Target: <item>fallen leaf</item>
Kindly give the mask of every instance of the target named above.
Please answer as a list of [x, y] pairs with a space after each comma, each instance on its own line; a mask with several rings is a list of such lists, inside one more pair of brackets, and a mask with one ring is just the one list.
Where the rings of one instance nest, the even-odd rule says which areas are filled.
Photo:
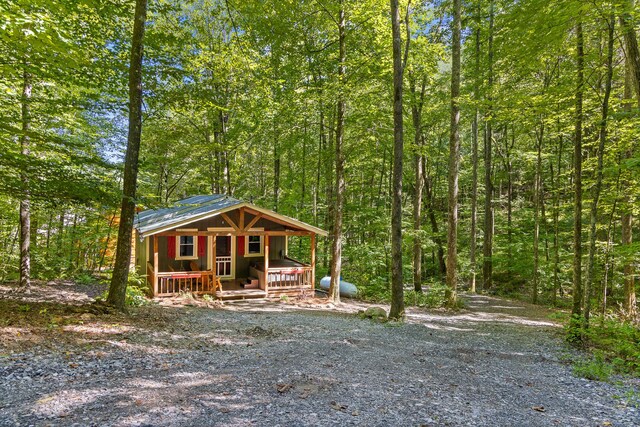
[[276, 387], [277, 391], [280, 393], [284, 393], [290, 390], [293, 386], [294, 385], [290, 384], [285, 383], [283, 384], [278, 384]]
[[542, 406], [533, 406], [532, 409], [539, 412], [544, 412], [547, 410]]
[[347, 405], [343, 405], [336, 402], [337, 401], [331, 401], [330, 404], [331, 408], [338, 411], [343, 411], [347, 409]]

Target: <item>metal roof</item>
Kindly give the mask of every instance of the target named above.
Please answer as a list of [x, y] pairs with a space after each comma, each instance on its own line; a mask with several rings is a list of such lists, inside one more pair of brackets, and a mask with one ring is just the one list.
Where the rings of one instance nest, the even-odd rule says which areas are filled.
[[216, 194], [212, 195], [197, 195], [175, 202], [171, 207], [142, 211], [137, 214], [133, 225], [143, 237], [151, 235], [200, 220], [215, 216], [221, 213], [237, 209], [241, 207], [248, 207], [264, 214], [289, 223], [293, 226], [325, 236], [328, 234], [323, 230], [300, 221], [225, 195]]

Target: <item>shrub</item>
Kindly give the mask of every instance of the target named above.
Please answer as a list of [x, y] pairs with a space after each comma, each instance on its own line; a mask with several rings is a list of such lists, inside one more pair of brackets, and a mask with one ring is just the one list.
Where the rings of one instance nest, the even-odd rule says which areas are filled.
[[602, 362], [613, 367], [616, 372], [633, 375], [640, 376], [640, 328], [634, 324], [614, 317], [606, 319], [599, 317], [592, 318], [588, 328], [584, 328], [581, 318], [572, 317], [566, 329], [569, 341], [582, 344], [586, 349], [591, 349]]
[[74, 277], [74, 282], [81, 285], [88, 285], [93, 284], [97, 281], [96, 280], [92, 275], [85, 272], [81, 272]]
[[613, 367], [605, 361], [603, 356], [598, 352], [593, 360], [582, 360], [575, 363], [573, 367], [573, 373], [575, 376], [597, 381], [608, 381], [613, 373]]
[[[426, 292], [416, 292], [413, 290], [405, 291], [404, 296], [404, 302], [406, 306], [411, 306], [435, 308], [447, 307], [447, 303], [446, 294], [448, 287], [441, 283], [435, 283], [427, 287]], [[461, 308], [463, 304], [461, 300], [458, 298], [456, 308]]]

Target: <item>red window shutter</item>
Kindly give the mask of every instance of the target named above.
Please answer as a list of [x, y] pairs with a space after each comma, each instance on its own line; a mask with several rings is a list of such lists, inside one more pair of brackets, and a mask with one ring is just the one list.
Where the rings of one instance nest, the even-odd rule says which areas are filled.
[[204, 257], [206, 254], [206, 236], [198, 236], [198, 257]]
[[175, 259], [176, 257], [176, 237], [174, 236], [169, 236], [167, 239], [167, 254], [169, 259]]
[[244, 256], [245, 252], [245, 236], [238, 236], [237, 239], [237, 254], [240, 256]]

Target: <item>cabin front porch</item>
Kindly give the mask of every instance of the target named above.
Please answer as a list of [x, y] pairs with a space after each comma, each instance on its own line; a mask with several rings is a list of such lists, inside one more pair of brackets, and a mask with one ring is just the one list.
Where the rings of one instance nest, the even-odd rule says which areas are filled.
[[[155, 297], [173, 296], [180, 293], [190, 293], [196, 295], [211, 295], [223, 300], [258, 298], [278, 298], [282, 296], [313, 296], [315, 285], [315, 235], [311, 233], [311, 263], [307, 264], [284, 255], [280, 258], [270, 258], [270, 238], [288, 237], [281, 232], [276, 236], [264, 235], [264, 256], [250, 260], [247, 268], [238, 268], [235, 257], [225, 253], [218, 257], [216, 253], [216, 242], [219, 235], [208, 232], [194, 232], [209, 237], [207, 253], [210, 267], [215, 264], [215, 269], [202, 270], [197, 262], [190, 262], [188, 267], [177, 270], [166, 264], [169, 271], [160, 271], [160, 257], [158, 251], [159, 239], [180, 237], [181, 232], [153, 237], [152, 261], [147, 262], [146, 269], [147, 282]], [[235, 251], [235, 234], [225, 233], [225, 237], [233, 236], [233, 251]]]
[[[214, 275], [212, 271], [175, 271], [154, 273], [152, 263], [147, 264], [147, 277], [150, 288], [157, 281], [155, 297], [165, 297], [188, 292], [195, 295], [212, 295], [220, 299], [237, 299], [279, 297], [283, 295], [312, 296], [314, 288], [312, 278], [312, 267], [290, 259], [284, 260], [271, 260], [271, 264], [287, 264], [279, 267], [268, 267], [268, 280], [265, 287], [261, 288], [259, 284], [262, 279], [251, 276], [246, 278], [232, 279], [221, 279]], [[252, 268], [264, 277], [264, 273], [257, 266]], [[258, 285], [253, 285], [249, 282], [258, 280]]]

